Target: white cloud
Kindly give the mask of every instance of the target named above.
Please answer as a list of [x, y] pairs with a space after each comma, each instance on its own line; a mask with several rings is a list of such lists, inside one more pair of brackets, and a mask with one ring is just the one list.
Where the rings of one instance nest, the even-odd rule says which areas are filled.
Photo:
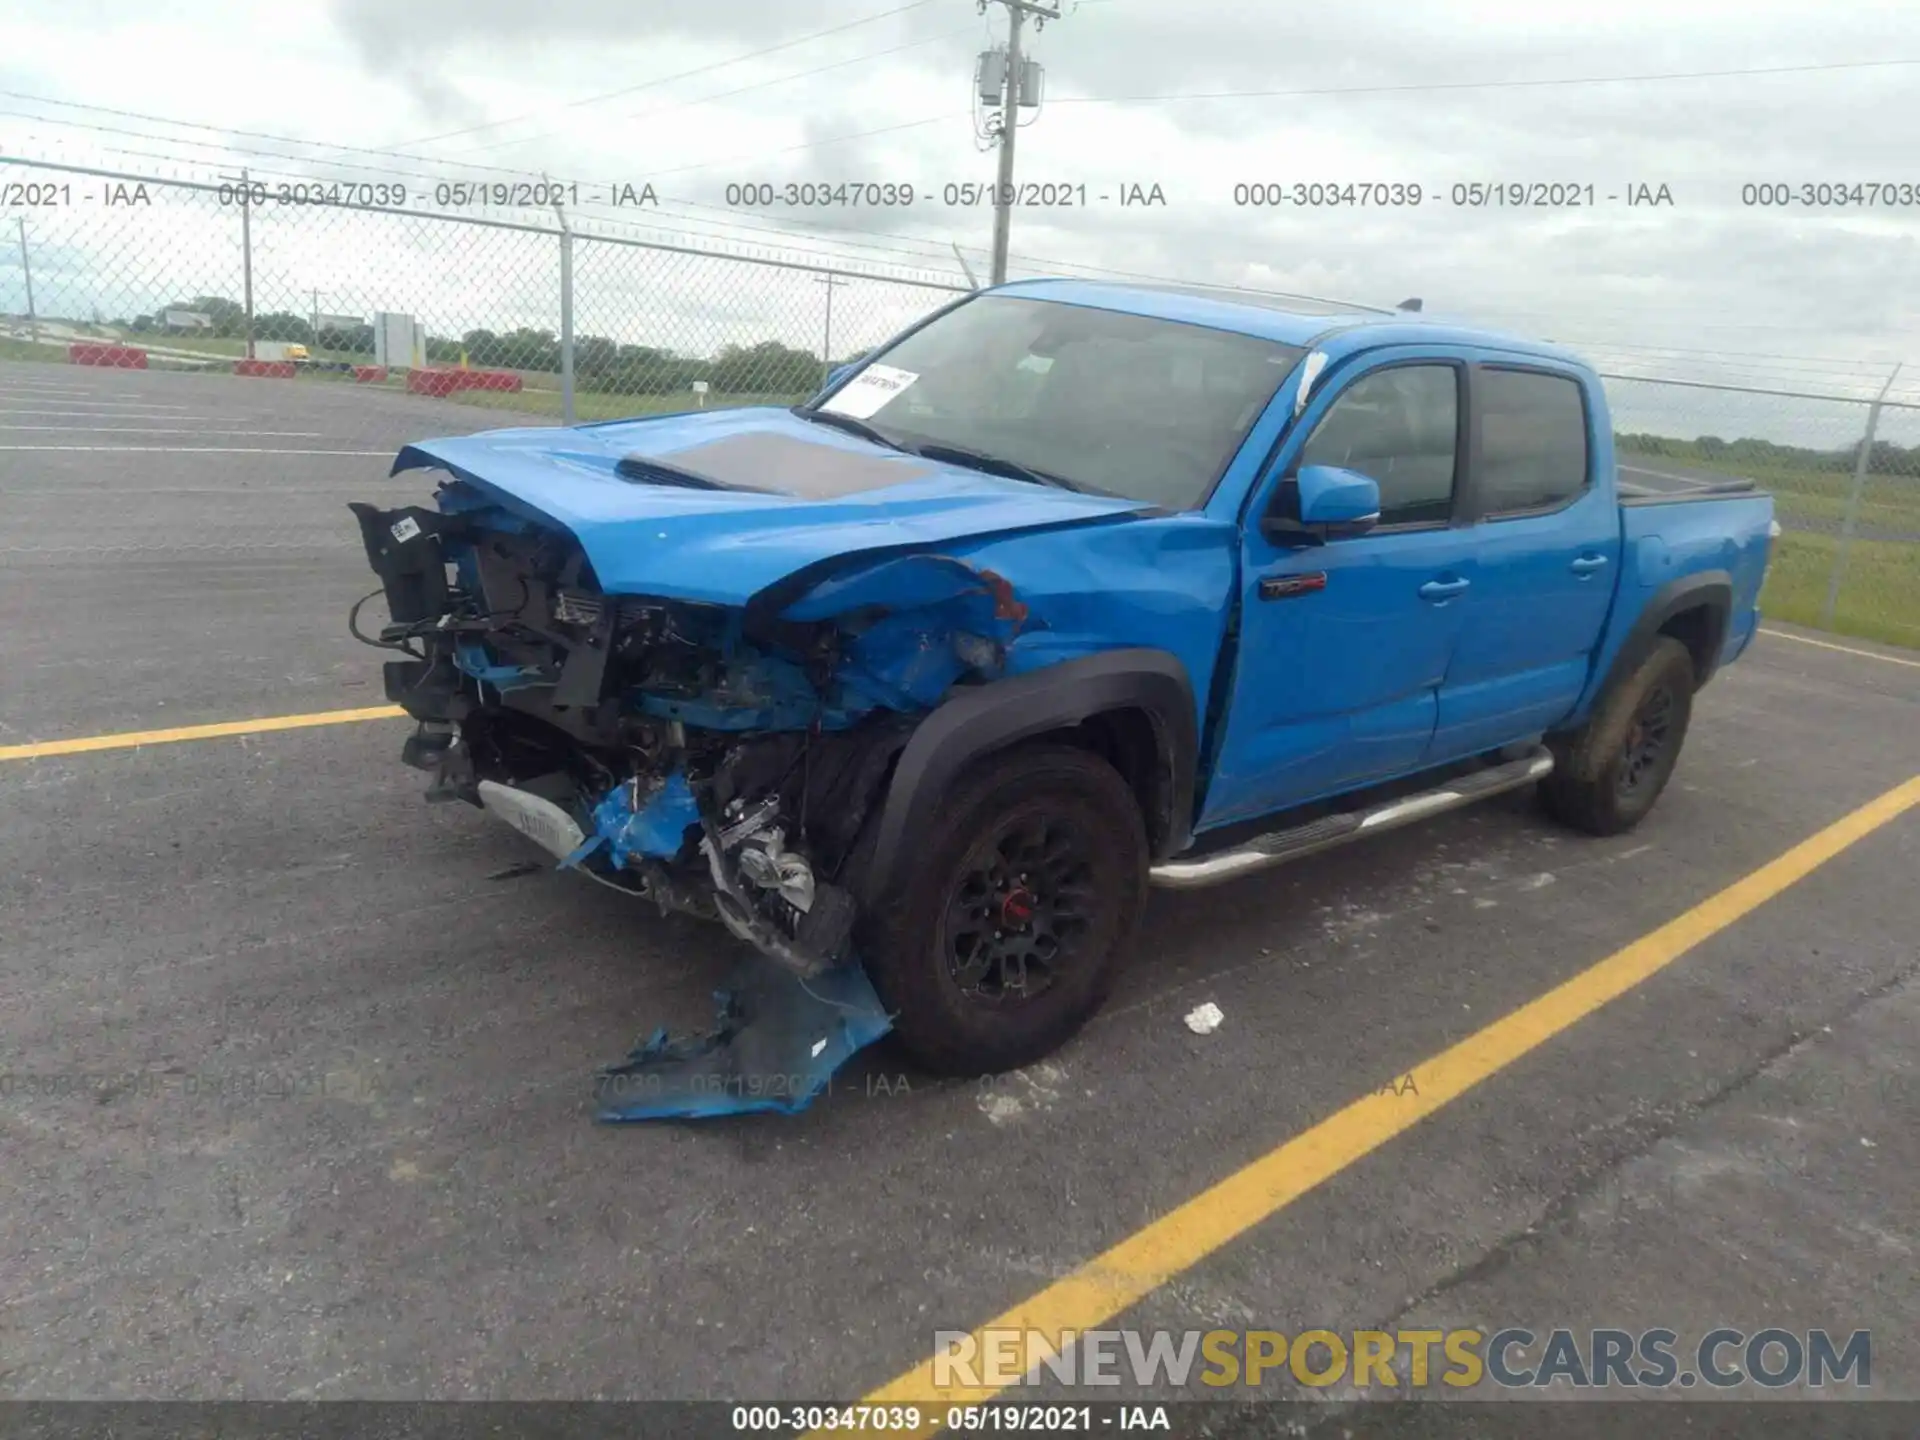
[[[1825, 389], [1874, 385], [1920, 332], [1920, 204], [1863, 213], [1743, 206], [1743, 181], [1914, 183], [1912, 87], [1920, 67], [1664, 82], [1121, 104], [1073, 103], [1087, 96], [1424, 85], [1920, 58], [1920, 10], [1817, 3], [1615, 3], [1602, 10], [1469, 1], [1309, 7], [1112, 0], [1075, 11], [1036, 37], [1052, 101], [1020, 138], [1020, 176], [1108, 192], [1126, 180], [1162, 186], [1167, 208], [1021, 210], [1012, 247], [1030, 271], [1061, 263], [1395, 301], [1415, 293], [1436, 307], [1587, 346], [1608, 366]], [[924, 192], [993, 175], [965, 114], [971, 60], [1001, 13], [981, 21], [969, 0], [943, 0], [735, 65], [729, 58], [888, 8], [741, 0], [645, 9], [613, 0], [531, 7], [518, 0], [351, 0], [328, 9], [201, 2], [151, 12], [98, 4], [48, 8], [11, 25], [0, 88], [336, 144], [379, 148], [525, 114], [531, 118], [413, 147], [432, 162], [333, 152], [339, 175], [370, 180], [381, 167], [488, 178], [493, 165], [605, 183], [654, 179], [666, 205], [656, 231], [730, 233], [770, 247], [783, 229], [812, 245], [958, 276], [948, 242], [965, 245], [977, 266], [991, 228], [987, 209], [729, 210], [725, 185], [743, 180], [908, 181]], [[160, 155], [298, 174], [313, 165], [221, 147], [220, 135], [6, 99], [0, 141], [7, 151], [151, 170]], [[1417, 182], [1442, 198], [1413, 209], [1249, 209], [1232, 203], [1237, 180]], [[1450, 186], [1478, 181], [1592, 184], [1599, 204], [1579, 211], [1452, 207]], [[776, 276], [735, 284], [725, 299], [804, 331], [818, 295]], [[598, 307], [604, 319], [709, 315], [719, 299], [649, 288]], [[441, 264], [426, 305], [467, 316], [487, 297], [485, 271]], [[546, 304], [541, 282], [506, 275], [494, 287], [515, 318]], [[1600, 198], [1639, 181], [1671, 188], [1672, 207], [1640, 211]], [[378, 262], [359, 241], [334, 257], [353, 286], [377, 289]], [[834, 145], [819, 142], [945, 114], [954, 117]], [[226, 145], [318, 156], [321, 152], [229, 135]], [[66, 128], [59, 119], [139, 131], [138, 137]], [[872, 309], [890, 323], [916, 292]], [[593, 105], [580, 98], [632, 86], [636, 92]], [[302, 273], [329, 274], [319, 253], [302, 259]], [[394, 275], [415, 275], [418, 260], [397, 255]], [[504, 253], [490, 237], [470, 254]], [[650, 84], [710, 64], [710, 73]]]

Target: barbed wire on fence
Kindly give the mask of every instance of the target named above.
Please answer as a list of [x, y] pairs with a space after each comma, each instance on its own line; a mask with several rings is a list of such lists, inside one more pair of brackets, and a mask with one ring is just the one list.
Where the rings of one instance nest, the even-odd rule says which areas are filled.
[[[238, 171], [218, 180], [194, 180], [4, 157], [0, 172], [20, 205], [1, 239], [0, 302], [0, 360], [67, 360], [88, 346], [157, 368], [351, 385], [369, 433], [390, 427], [394, 404], [480, 406], [499, 412], [498, 423], [582, 422], [706, 407], [794, 403], [817, 391], [831, 367], [857, 357], [969, 288], [944, 275], [805, 248], [812, 234], [753, 255], [706, 248], [577, 212], [557, 193], [512, 218], [411, 205], [411, 190], [273, 180]], [[1643, 488], [1682, 489], [1747, 477], [1773, 492], [1782, 531], [1765, 603], [1770, 615], [1920, 647], [1920, 405], [1875, 383], [1860, 395], [1642, 372], [1637, 360], [1616, 358], [1603, 374], [1612, 400], [1621, 477]], [[496, 417], [449, 414], [447, 428], [486, 428]], [[1079, 271], [1145, 280], [1172, 279], [1081, 265]], [[60, 187], [56, 203], [33, 205], [34, 185]], [[1686, 358], [1676, 351], [1646, 359], [1667, 370]]]

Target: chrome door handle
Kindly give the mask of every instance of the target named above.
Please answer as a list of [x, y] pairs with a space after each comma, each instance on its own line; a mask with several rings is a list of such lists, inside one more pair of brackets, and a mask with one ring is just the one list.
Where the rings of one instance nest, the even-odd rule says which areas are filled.
[[1420, 586], [1418, 592], [1421, 597], [1429, 599], [1445, 599], [1459, 594], [1469, 588], [1470, 582], [1466, 579], [1445, 580], [1430, 581]]

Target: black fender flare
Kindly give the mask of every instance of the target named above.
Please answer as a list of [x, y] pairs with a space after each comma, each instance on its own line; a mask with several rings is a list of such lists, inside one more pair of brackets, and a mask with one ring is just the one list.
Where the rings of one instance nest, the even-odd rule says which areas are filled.
[[1196, 709], [1191, 683], [1181, 662], [1169, 652], [1148, 648], [1128, 648], [1098, 653], [991, 683], [957, 690], [918, 725], [902, 751], [878, 815], [874, 847], [862, 887], [870, 895], [886, 895], [909, 837], [926, 831], [955, 778], [976, 760], [1033, 736], [1078, 724], [1103, 713], [1124, 710], [1142, 711], [1153, 725], [1159, 786], [1166, 812], [1155, 845], [1155, 859], [1180, 851], [1190, 842], [1198, 746]]
[[1733, 582], [1726, 570], [1708, 570], [1680, 577], [1656, 589], [1643, 605], [1595, 697], [1588, 715], [1598, 713], [1617, 687], [1644, 661], [1663, 628], [1673, 617], [1685, 611], [1705, 608], [1709, 617], [1705, 661], [1698, 666], [1696, 689], [1704, 687], [1718, 666], [1732, 612]]

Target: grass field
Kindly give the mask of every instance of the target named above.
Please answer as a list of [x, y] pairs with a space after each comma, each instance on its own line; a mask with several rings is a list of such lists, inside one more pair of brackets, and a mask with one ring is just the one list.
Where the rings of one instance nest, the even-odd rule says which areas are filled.
[[0, 359], [22, 361], [65, 363], [66, 356], [64, 343], [59, 347], [0, 337]]
[[[1790, 467], [1754, 466], [1733, 461], [1705, 460], [1689, 455], [1679, 462], [1689, 467], [1752, 480], [1775, 496], [1777, 510], [1784, 522], [1800, 521], [1837, 531], [1843, 520], [1852, 483], [1852, 475]], [[1920, 475], [1871, 473], [1866, 476], [1857, 519], [1860, 526], [1920, 535]], [[1622, 449], [1619, 458], [1625, 463], [1636, 457], [1657, 462], [1665, 456]]]
[[1920, 648], [1920, 545], [1854, 540], [1848, 549], [1846, 566], [1831, 625], [1822, 627], [1819, 621], [1839, 543], [1835, 537], [1789, 531], [1778, 539], [1760, 604], [1767, 617], [1904, 647]]

